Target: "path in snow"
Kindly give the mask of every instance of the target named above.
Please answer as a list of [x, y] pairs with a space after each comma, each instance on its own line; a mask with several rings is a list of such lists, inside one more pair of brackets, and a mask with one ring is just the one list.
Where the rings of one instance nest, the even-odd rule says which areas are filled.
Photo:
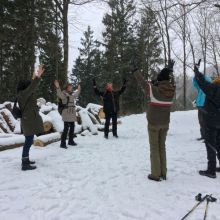
[[[77, 138], [78, 146], [64, 150], [59, 148], [59, 142], [44, 148], [32, 148], [31, 157], [37, 161], [38, 169], [34, 171], [20, 172], [20, 159], [21, 149], [8, 150], [0, 153], [0, 220], [128, 220], [178, 220], [195, 204], [194, 196], [200, 192], [204, 194], [211, 193], [220, 199], [220, 175], [214, 180], [199, 176], [197, 171], [202, 168], [206, 168], [206, 153], [204, 144], [195, 140], [199, 135], [196, 110], [188, 112], [177, 112], [172, 114], [172, 121], [167, 142], [168, 172], [168, 180], [158, 183], [147, 180], [147, 176], [150, 171], [149, 154], [149, 147], [147, 137], [147, 122], [144, 114], [126, 117], [122, 119], [123, 124], [119, 126], [119, 132], [120, 138], [117, 140], [112, 138], [105, 140], [101, 132], [98, 136], [82, 137]], [[220, 220], [220, 205], [219, 201], [215, 204], [210, 204], [208, 220]], [[205, 203], [188, 219], [202, 219]]]

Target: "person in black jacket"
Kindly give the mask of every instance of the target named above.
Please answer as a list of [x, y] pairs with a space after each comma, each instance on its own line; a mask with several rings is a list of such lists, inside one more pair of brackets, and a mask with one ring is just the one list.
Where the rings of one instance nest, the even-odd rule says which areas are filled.
[[199, 175], [206, 176], [212, 178], [216, 178], [216, 171], [220, 172], [220, 168], [216, 167], [217, 162], [216, 158], [217, 156], [220, 161], [220, 84], [215, 83], [215, 81], [212, 83], [206, 81], [204, 75], [200, 73], [197, 66], [195, 66], [194, 70], [195, 74], [195, 78], [199, 86], [203, 91], [206, 95], [206, 99], [203, 110], [204, 110], [204, 117], [206, 126], [205, 131], [205, 141], [207, 152], [208, 166], [207, 170], [203, 170], [199, 171]]
[[95, 94], [99, 96], [103, 99], [103, 103], [104, 105], [103, 110], [105, 114], [105, 119], [106, 119], [104, 132], [104, 136], [107, 140], [108, 138], [108, 137], [110, 121], [112, 118], [113, 130], [112, 128], [113, 136], [117, 138], [118, 138], [117, 131], [117, 120], [119, 109], [119, 99], [120, 95], [124, 92], [126, 88], [126, 84], [127, 80], [125, 78], [123, 81], [123, 85], [121, 89], [117, 91], [113, 91], [113, 87], [112, 83], [107, 83], [106, 87], [106, 91], [99, 91], [97, 88], [95, 78], [93, 81], [93, 86]]

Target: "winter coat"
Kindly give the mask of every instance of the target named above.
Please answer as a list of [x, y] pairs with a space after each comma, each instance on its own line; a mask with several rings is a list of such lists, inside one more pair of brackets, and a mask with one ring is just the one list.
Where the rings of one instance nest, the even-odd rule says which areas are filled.
[[36, 135], [42, 134], [44, 132], [43, 123], [41, 116], [39, 114], [39, 109], [37, 105], [36, 90], [40, 80], [39, 78], [35, 78], [31, 83], [25, 90], [19, 92], [18, 97], [18, 103], [22, 113], [21, 123], [21, 127], [23, 132], [25, 136]]
[[[199, 108], [203, 107], [205, 102], [206, 95], [205, 94], [201, 89], [198, 84], [194, 76], [193, 80], [193, 84], [198, 93], [196, 99], [196, 106]], [[212, 82], [211, 78], [206, 76], [205, 75], [205, 80], [209, 82]]]
[[125, 91], [126, 87], [124, 84], [121, 89], [117, 91], [113, 91], [111, 92], [107, 91], [103, 92], [99, 91], [96, 87], [94, 87], [94, 91], [96, 95], [100, 96], [103, 100], [103, 110], [105, 114], [107, 114], [118, 113], [120, 109], [119, 104], [119, 98], [121, 94]]
[[208, 82], [205, 80], [205, 76], [201, 73], [197, 72], [199, 73], [195, 73], [195, 78], [200, 88], [202, 89], [206, 96], [205, 104], [204, 105], [203, 110], [205, 114], [204, 113], [205, 124], [209, 126], [210, 127], [220, 128], [220, 85], [218, 85]]
[[[76, 122], [77, 120], [75, 104], [75, 100], [79, 95], [79, 91], [77, 91], [72, 94], [70, 94], [64, 90], [65, 91], [61, 91], [61, 90], [59, 87], [57, 90], [57, 96], [62, 100], [62, 104], [67, 104], [67, 101], [68, 103], [68, 105], [63, 109], [62, 114], [62, 120], [65, 122]], [[69, 102], [68, 102], [68, 98], [66, 97], [69, 97]]]
[[146, 101], [148, 103], [147, 114], [148, 124], [153, 125], [168, 126], [170, 121], [170, 117], [171, 107], [172, 106], [175, 93], [175, 88], [174, 84], [169, 81], [160, 81], [159, 80], [158, 85], [153, 85], [146, 81], [142, 75], [138, 70], [134, 74], [139, 84], [140, 84], [146, 95], [147, 96]]

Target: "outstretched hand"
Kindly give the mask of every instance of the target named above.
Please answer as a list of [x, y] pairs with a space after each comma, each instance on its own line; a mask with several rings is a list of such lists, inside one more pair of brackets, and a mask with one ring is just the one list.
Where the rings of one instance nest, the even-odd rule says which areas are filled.
[[81, 86], [79, 84], [77, 89], [80, 93], [81, 91]]
[[41, 64], [39, 67], [38, 71], [37, 72], [38, 77], [41, 77], [45, 71], [44, 64]]
[[59, 82], [60, 81], [56, 80], [55, 79], [54, 84], [56, 88], [60, 88]]
[[199, 70], [198, 65], [194, 65], [194, 72], [195, 74], [199, 73]]

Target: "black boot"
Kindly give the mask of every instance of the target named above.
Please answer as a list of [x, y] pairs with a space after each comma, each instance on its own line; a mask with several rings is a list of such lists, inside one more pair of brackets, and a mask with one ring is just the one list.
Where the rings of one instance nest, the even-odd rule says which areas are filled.
[[216, 172], [220, 172], [220, 167], [217, 167], [216, 170]]
[[149, 180], [154, 180], [152, 181], [160, 182], [161, 181], [160, 177], [155, 176], [151, 174], [149, 174], [148, 177]]
[[216, 178], [216, 173], [214, 172], [209, 171], [211, 170], [200, 170], [199, 173], [201, 176], [205, 176], [211, 178]]
[[67, 149], [66, 142], [67, 141], [61, 141], [60, 148]]
[[118, 138], [118, 135], [116, 134], [112, 135], [116, 138]]
[[30, 163], [29, 158], [22, 158], [22, 169], [21, 167], [22, 171], [31, 170], [33, 170], [37, 168], [36, 166], [32, 166]]
[[77, 146], [77, 142], [76, 144], [74, 140], [71, 141], [70, 142], [69, 140], [68, 145], [73, 146]]
[[28, 161], [30, 165], [32, 165], [36, 163], [37, 162], [29, 160], [29, 157], [28, 160]]
[[108, 134], [105, 134], [104, 137], [106, 139], [108, 139]]

